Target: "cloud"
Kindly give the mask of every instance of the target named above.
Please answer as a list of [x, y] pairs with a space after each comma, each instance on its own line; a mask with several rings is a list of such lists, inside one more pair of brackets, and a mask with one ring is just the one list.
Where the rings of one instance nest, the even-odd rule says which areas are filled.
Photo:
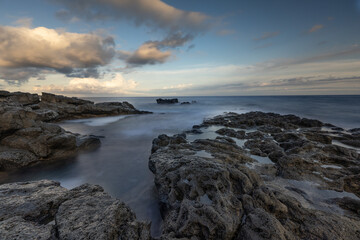
[[295, 59], [276, 59], [256, 64], [255, 65], [257, 68], [265, 70], [276, 69], [283, 69], [288, 67], [294, 65], [304, 64], [317, 62], [326, 61], [337, 59], [341, 57], [346, 57], [355, 56], [360, 54], [360, 46], [355, 45], [345, 49], [336, 51], [328, 52], [308, 57]]
[[31, 77], [38, 77], [44, 71], [53, 70], [74, 77], [98, 77], [99, 75], [97, 68], [105, 65], [109, 63], [115, 54], [114, 45], [114, 40], [110, 37], [104, 37], [94, 34], [83, 34], [73, 33], [41, 27], [36, 28], [20, 27], [0, 26], [0, 66], [1, 70], [0, 77], [8, 82], [15, 81], [26, 81]]
[[171, 55], [170, 51], [164, 51], [159, 50], [158, 46], [153, 42], [147, 42], [140, 46], [137, 50], [133, 52], [119, 51], [119, 57], [127, 63], [127, 67], [135, 67], [143, 65], [152, 65], [160, 63], [164, 63]]
[[109, 96], [109, 94], [115, 95], [119, 95], [128, 94], [137, 87], [138, 84], [133, 80], [127, 80], [120, 74], [116, 74], [112, 79], [105, 81], [101, 81], [97, 79], [93, 78], [74, 78], [70, 80], [68, 85], [64, 86], [52, 85], [38, 87], [34, 87], [33, 90], [36, 92], [50, 92], [59, 94], [83, 96], [88, 95], [96, 95]]
[[33, 19], [31, 18], [22, 18], [17, 20], [13, 23], [18, 26], [30, 28], [32, 25]]
[[279, 35], [281, 33], [278, 31], [274, 32], [266, 32], [261, 36], [257, 38], [255, 38], [252, 40], [258, 41], [265, 40], [271, 38], [272, 38]]
[[184, 45], [193, 39], [193, 35], [189, 34], [184, 35], [179, 32], [168, 36], [161, 41], [148, 41], [141, 45], [138, 49], [133, 52], [125, 51], [118, 51], [119, 57], [120, 59], [124, 60], [127, 65], [126, 68], [130, 68], [139, 67], [145, 65], [151, 65], [165, 63], [172, 56], [172, 52], [167, 49], [171, 49], [179, 47]]
[[66, 8], [56, 14], [62, 19], [71, 19], [73, 16], [88, 20], [105, 20], [110, 19], [114, 20], [125, 19], [132, 21], [137, 25], [144, 25], [152, 27], [168, 29], [172, 31], [185, 30], [197, 32], [206, 30], [209, 26], [208, 20], [209, 22], [210, 17], [202, 13], [198, 12], [186, 11], [178, 9], [160, 0], [50, 0]]
[[323, 26], [325, 25], [319, 24], [316, 25], [315, 24], [312, 28], [308, 30], [308, 33], [311, 33], [316, 32], [325, 27]]

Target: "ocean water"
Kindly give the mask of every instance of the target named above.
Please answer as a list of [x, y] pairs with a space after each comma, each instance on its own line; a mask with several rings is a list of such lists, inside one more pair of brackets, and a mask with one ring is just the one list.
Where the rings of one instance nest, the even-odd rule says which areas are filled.
[[197, 102], [189, 105], [156, 105], [156, 98], [147, 97], [141, 98], [87, 98], [95, 102], [112, 101], [128, 101], [139, 109], [155, 112], [153, 114], [109, 117], [66, 121], [59, 124], [65, 129], [72, 132], [102, 136], [102, 146], [95, 151], [81, 154], [75, 158], [49, 166], [38, 167], [9, 175], [1, 175], [0, 183], [46, 179], [60, 181], [63, 187], [72, 188], [85, 183], [99, 184], [109, 193], [127, 203], [135, 212], [139, 219], [152, 221], [152, 234], [155, 236], [159, 235], [161, 226], [161, 218], [158, 208], [158, 203], [152, 174], [148, 169], [148, 160], [153, 139], [160, 134], [175, 134], [189, 129], [196, 124], [200, 124], [203, 120], [225, 112], [233, 112], [244, 113], [250, 111], [256, 111], [275, 112], [283, 114], [294, 114], [304, 117], [318, 119], [346, 129], [360, 127], [360, 96], [285, 96], [281, 97], [179, 97], [179, 102], [192, 101]]

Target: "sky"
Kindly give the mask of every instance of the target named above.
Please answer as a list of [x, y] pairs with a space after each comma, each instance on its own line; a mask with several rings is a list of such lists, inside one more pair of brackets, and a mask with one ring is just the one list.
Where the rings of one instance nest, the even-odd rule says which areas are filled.
[[0, 89], [10, 91], [20, 91], [36, 93], [47, 92], [77, 97], [114, 96], [228, 96], [269, 95], [343, 95], [360, 93], [360, 0], [196, 0], [0, 0]]

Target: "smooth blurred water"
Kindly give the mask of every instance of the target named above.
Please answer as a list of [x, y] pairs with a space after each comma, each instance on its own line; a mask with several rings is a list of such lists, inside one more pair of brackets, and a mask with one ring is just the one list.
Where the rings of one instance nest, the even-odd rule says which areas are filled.
[[190, 129], [193, 125], [202, 123], [203, 119], [227, 112], [235, 112], [242, 113], [250, 111], [256, 111], [275, 112], [285, 114], [294, 114], [305, 117], [318, 119], [345, 128], [351, 128], [360, 127], [360, 96], [294, 96], [290, 97], [180, 97], [178, 101], [197, 101], [197, 103], [188, 105], [156, 105], [156, 98], [88, 98], [94, 102], [113, 101], [128, 101], [139, 109], [155, 112], [153, 114], [109, 117], [66, 121], [60, 124], [65, 129], [72, 132], [102, 136], [102, 146], [96, 151], [81, 154], [76, 158], [60, 162], [55, 165], [35, 168], [9, 175], [0, 176], [1, 183], [8, 182], [23, 181], [43, 179], [50, 179], [58, 181], [66, 188], [72, 188], [84, 183], [90, 183], [102, 185], [106, 191], [125, 202], [135, 211], [139, 219], [152, 221], [152, 232], [154, 236], [159, 235], [161, 220], [152, 174], [148, 169], [148, 160], [151, 150], [152, 140], [160, 134], [175, 134]]

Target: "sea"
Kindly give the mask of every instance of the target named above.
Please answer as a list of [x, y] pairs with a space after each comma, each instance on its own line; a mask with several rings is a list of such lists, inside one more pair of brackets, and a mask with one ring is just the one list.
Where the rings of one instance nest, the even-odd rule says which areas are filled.
[[139, 109], [153, 112], [153, 114], [104, 117], [97, 118], [65, 121], [60, 123], [61, 127], [75, 133], [96, 135], [101, 137], [102, 146], [94, 151], [80, 154], [76, 157], [48, 166], [36, 167], [12, 174], [0, 176], [0, 183], [49, 179], [59, 181], [62, 186], [70, 189], [85, 183], [97, 184], [102, 186], [110, 195], [123, 201], [130, 206], [140, 220], [152, 222], [151, 230], [153, 236], [159, 236], [161, 229], [161, 217], [158, 206], [157, 194], [154, 184], [154, 177], [148, 168], [148, 163], [153, 139], [162, 134], [172, 135], [191, 129], [193, 125], [201, 124], [204, 119], [228, 112], [245, 113], [251, 111], [273, 112], [283, 114], [293, 114], [303, 117], [317, 119], [347, 129], [360, 128], [360, 95], [348, 96], [277, 96], [185, 97], [177, 97], [180, 102], [188, 102], [192, 104], [156, 104], [156, 97], [131, 97], [127, 98], [117, 97], [95, 98], [84, 98], [96, 102], [127, 101]]

